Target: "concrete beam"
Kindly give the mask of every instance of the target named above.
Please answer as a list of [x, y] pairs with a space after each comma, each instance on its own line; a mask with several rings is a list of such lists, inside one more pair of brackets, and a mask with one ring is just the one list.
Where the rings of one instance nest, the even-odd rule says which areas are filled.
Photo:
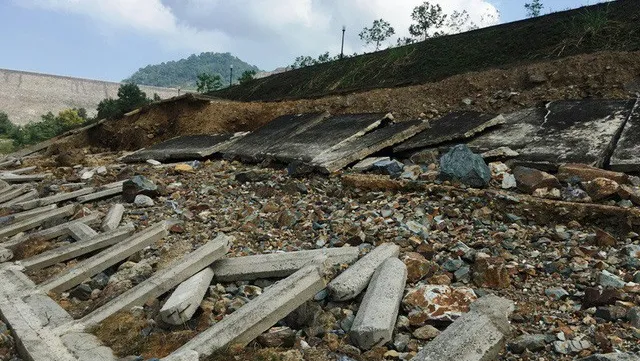
[[196, 351], [201, 359], [208, 357], [218, 350], [223, 349], [231, 345], [245, 346], [254, 339], [311, 298], [325, 287], [322, 265], [312, 264], [301, 269], [285, 279], [276, 283], [265, 290], [263, 294], [254, 299], [236, 311], [197, 336], [177, 350], [174, 354], [178, 355], [189, 352]]
[[123, 189], [122, 184], [118, 187], [108, 188], [104, 190], [99, 191], [78, 197], [77, 200], [81, 203], [85, 203], [112, 197], [116, 196], [122, 193]]
[[122, 242], [116, 247], [112, 247], [92, 257], [81, 262], [39, 286], [45, 293], [52, 292], [60, 293], [67, 290], [81, 283], [86, 278], [91, 277], [104, 270], [116, 264], [153, 243], [163, 238], [168, 234], [169, 222], [165, 221], [151, 226]]
[[134, 225], [129, 225], [98, 235], [90, 240], [74, 243], [51, 250], [45, 252], [33, 257], [21, 261], [21, 265], [28, 271], [42, 269], [101, 249], [109, 247], [118, 243], [129, 237], [134, 231]]
[[87, 224], [79, 222], [74, 222], [76, 223], [71, 224], [68, 228], [69, 235], [79, 242], [83, 242], [92, 239], [98, 235], [98, 232], [97, 232], [89, 226]]
[[122, 219], [125, 209], [122, 204], [116, 204], [111, 207], [106, 216], [103, 222], [102, 226], [102, 230], [106, 232], [116, 229], [119, 225]]
[[513, 302], [496, 296], [489, 295], [481, 298], [471, 305], [471, 311], [459, 318], [443, 332], [425, 346], [412, 360], [417, 361], [491, 361], [496, 360], [499, 354], [504, 348], [510, 329], [508, 318], [515, 308]]
[[90, 328], [98, 324], [110, 316], [124, 309], [128, 310], [132, 307], [144, 304], [147, 300], [156, 298], [165, 293], [203, 269], [218, 259], [225, 256], [229, 249], [231, 243], [234, 238], [220, 233], [215, 239], [180, 259], [175, 261], [164, 269], [157, 272], [152, 277], [126, 292], [76, 322], [84, 329]]
[[4, 203], [0, 204], [0, 208], [6, 208], [13, 207], [15, 204], [28, 201], [35, 199], [39, 196], [39, 192], [38, 191], [34, 189], [15, 198]]
[[68, 206], [50, 211], [31, 218], [26, 219], [10, 225], [1, 229], [0, 230], [0, 239], [1, 239], [15, 235], [21, 232], [27, 231], [37, 227], [48, 221], [56, 220], [74, 215], [75, 205], [68, 205]]
[[10, 183], [21, 183], [38, 182], [43, 180], [50, 176], [50, 174], [44, 174], [22, 175], [18, 175], [10, 173], [0, 173], [0, 180]]
[[60, 337], [63, 343], [76, 358], [80, 361], [115, 361], [119, 359], [114, 355], [112, 350], [108, 347], [104, 346], [98, 338], [92, 334], [80, 332], [69, 332]]
[[8, 189], [0, 194], [0, 203], [4, 203], [12, 200], [20, 196], [29, 190], [29, 187], [25, 185], [20, 185], [22, 186], [13, 186]]
[[194, 313], [196, 312], [202, 301], [214, 276], [214, 271], [208, 267], [196, 274], [179, 285], [165, 303], [160, 311], [160, 315], [163, 321], [169, 324], [176, 325], [181, 325], [190, 320]]
[[403, 262], [396, 258], [389, 258], [380, 265], [372, 277], [362, 302], [354, 320], [350, 333], [350, 339], [362, 349], [370, 349], [377, 345], [382, 345], [392, 340], [394, 327], [396, 323], [400, 305], [404, 292], [407, 275], [407, 268]]
[[80, 196], [88, 194], [94, 192], [96, 188], [90, 187], [71, 192], [61, 193], [51, 196], [32, 200], [15, 204], [14, 207], [21, 210], [27, 210], [52, 204], [74, 199]]
[[284, 278], [294, 273], [308, 264], [314, 259], [320, 256], [326, 256], [330, 264], [351, 264], [359, 257], [359, 251], [357, 247], [343, 247], [341, 248], [330, 248], [306, 251], [279, 253], [222, 259], [213, 264], [212, 268], [214, 272], [215, 280], [221, 282], [247, 281], [251, 280], [269, 278]]
[[353, 299], [361, 293], [367, 286], [376, 269], [386, 260], [393, 257], [398, 257], [399, 253], [399, 247], [392, 243], [385, 243], [377, 247], [346, 270], [327, 285], [327, 288], [333, 300], [338, 301], [345, 301]]
[[54, 204], [50, 205], [38, 208], [23, 212], [17, 213], [12, 214], [6, 217], [12, 217], [14, 221], [17, 221], [32, 217], [37, 215], [51, 211], [52, 211], [58, 208], [58, 206]]
[[32, 172], [38, 168], [35, 166], [29, 166], [31, 167], [27, 167], [11, 170], [10, 173], [17, 174], [23, 174]]
[[70, 228], [71, 228], [79, 224], [90, 225], [98, 224], [100, 222], [101, 214], [99, 213], [94, 213], [79, 219], [57, 225], [25, 236], [20, 238], [10, 240], [1, 245], [7, 248], [14, 249], [18, 246], [24, 243], [32, 240], [47, 241], [59, 237], [70, 234]]

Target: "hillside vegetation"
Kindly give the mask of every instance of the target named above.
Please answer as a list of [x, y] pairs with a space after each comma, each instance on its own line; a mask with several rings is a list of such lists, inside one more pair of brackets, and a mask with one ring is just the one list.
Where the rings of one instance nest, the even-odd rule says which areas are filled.
[[216, 53], [206, 52], [199, 55], [194, 54], [185, 59], [174, 61], [164, 62], [160, 64], [150, 65], [140, 69], [131, 76], [122, 82], [165, 87], [178, 87], [190, 89], [195, 89], [198, 75], [204, 73], [217, 74], [222, 78], [223, 84], [228, 85], [231, 65], [233, 65], [233, 77], [235, 83], [240, 78], [245, 71], [261, 71], [255, 66], [251, 65], [228, 53]]
[[456, 74], [505, 67], [599, 51], [634, 51], [640, 49], [640, 0], [619, 0], [614, 2], [601, 4], [453, 35], [434, 38], [418, 43], [290, 71], [211, 93], [217, 97], [247, 101], [310, 98], [377, 88], [393, 87], [437, 81]]

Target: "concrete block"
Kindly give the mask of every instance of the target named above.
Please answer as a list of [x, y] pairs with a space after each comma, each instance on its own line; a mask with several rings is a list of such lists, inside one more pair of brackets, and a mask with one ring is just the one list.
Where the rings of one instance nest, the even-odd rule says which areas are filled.
[[76, 322], [84, 329], [88, 329], [100, 323], [105, 319], [119, 311], [144, 304], [147, 300], [156, 298], [165, 293], [203, 269], [218, 259], [225, 256], [228, 251], [233, 238], [224, 234], [220, 234], [213, 240], [193, 252], [174, 262], [166, 268], [157, 272], [152, 277], [126, 292]]
[[80, 361], [86, 360], [89, 361], [115, 361], [119, 359], [114, 355], [112, 350], [108, 347], [103, 345], [97, 337], [89, 333], [77, 332], [69, 332], [60, 337], [63, 343], [74, 356]]
[[0, 240], [37, 227], [48, 221], [51, 221], [71, 216], [75, 210], [75, 205], [70, 205], [65, 207], [47, 212], [34, 217], [23, 220], [0, 229]]
[[77, 241], [82, 242], [87, 241], [93, 238], [99, 234], [85, 223], [77, 222], [72, 224], [68, 227], [69, 235]]
[[50, 176], [48, 174], [42, 174], [22, 175], [18, 175], [10, 173], [0, 173], [0, 180], [10, 183], [21, 183], [38, 182], [43, 180]]
[[0, 194], [0, 203], [4, 203], [12, 200], [20, 196], [29, 190], [28, 186], [24, 185], [20, 185], [22, 186], [13, 186], [7, 189]]
[[240, 138], [231, 133], [226, 134], [194, 135], [180, 136], [144, 149], [139, 150], [130, 155], [126, 156], [122, 160], [127, 163], [142, 162], [152, 159], [162, 162], [166, 162], [174, 160], [188, 160], [205, 158], [225, 150], [229, 146]]
[[106, 232], [106, 231], [110, 231], [116, 229], [120, 223], [122, 219], [125, 209], [122, 204], [114, 204], [110, 209], [107, 214], [103, 222], [102, 226], [102, 230]]
[[394, 327], [396, 323], [400, 305], [402, 299], [407, 278], [407, 268], [403, 262], [396, 258], [389, 258], [380, 265], [372, 277], [362, 302], [354, 320], [350, 333], [351, 340], [362, 349], [370, 349], [375, 346], [384, 344], [392, 340]]
[[15, 204], [14, 208], [22, 210], [29, 210], [34, 208], [62, 202], [65, 201], [74, 199], [80, 196], [95, 192], [95, 188], [91, 187], [87, 187], [76, 191], [71, 192], [61, 193], [51, 196], [32, 200]]
[[17, 174], [21, 174], [30, 173], [37, 169], [37, 167], [35, 166], [29, 166], [31, 167], [27, 167], [16, 169], [11, 170], [10, 173]]
[[190, 320], [193, 315], [197, 310], [201, 303], [213, 278], [214, 274], [213, 270], [209, 266], [182, 283], [178, 286], [160, 310], [160, 315], [163, 321], [169, 324], [176, 325], [181, 325]]
[[128, 225], [99, 235], [87, 241], [74, 243], [51, 250], [45, 252], [33, 257], [25, 259], [20, 262], [23, 267], [28, 270], [36, 270], [48, 267], [101, 249], [109, 247], [118, 243], [129, 237], [134, 231], [134, 225]]
[[350, 264], [357, 260], [359, 255], [359, 251], [357, 247], [343, 247], [339, 248], [330, 248], [306, 251], [278, 253], [222, 259], [216, 262], [212, 266], [215, 280], [219, 282], [249, 281], [251, 280], [269, 278], [283, 278], [288, 276], [307, 265], [316, 258], [322, 256], [326, 256], [329, 264]]
[[58, 208], [59, 207], [55, 204], [51, 204], [53, 205], [43, 206], [45, 207], [36, 208], [31, 210], [18, 213], [14, 213], [6, 217], [10, 217], [14, 220], [12, 221], [17, 221], [33, 217], [34, 216], [52, 211]]
[[100, 223], [101, 213], [94, 213], [79, 219], [57, 225], [22, 237], [5, 242], [3, 245], [8, 248], [14, 249], [21, 244], [33, 240], [47, 241], [58, 237], [70, 234], [70, 229], [76, 225], [80, 224], [89, 225]]
[[471, 305], [471, 311], [459, 318], [443, 332], [425, 346], [412, 360], [417, 361], [494, 361], [504, 348], [510, 329], [508, 317], [514, 310], [514, 306], [511, 301], [494, 296], [484, 296]]
[[377, 247], [342, 273], [328, 284], [327, 288], [334, 301], [346, 301], [354, 298], [360, 294], [367, 286], [376, 269], [387, 259], [393, 257], [398, 257], [399, 253], [399, 247], [391, 243], [386, 243]]
[[1, 204], [0, 203], [0, 208], [7, 208], [12, 207], [16, 204], [29, 201], [37, 198], [39, 195], [38, 191], [34, 189], [34, 190], [29, 191], [13, 199], [8, 201]]
[[45, 292], [62, 292], [80, 284], [83, 280], [96, 274], [114, 265], [148, 246], [153, 243], [163, 238], [168, 234], [169, 222], [165, 221], [156, 224], [147, 228], [141, 232], [135, 234], [119, 244], [118, 247], [112, 247], [94, 256], [79, 263], [75, 266], [63, 272], [54, 278], [47, 281], [38, 287]]
[[118, 186], [99, 191], [85, 195], [77, 197], [78, 202], [83, 203], [99, 200], [116, 196], [122, 193], [123, 189], [122, 185]]
[[197, 352], [202, 359], [210, 356], [216, 351], [232, 345], [239, 345], [244, 346], [289, 314], [324, 288], [323, 271], [322, 266], [311, 264], [299, 270], [287, 278], [276, 283], [264, 291], [265, 292], [236, 311], [197, 336], [176, 351], [176, 355], [186, 352], [193, 351]]

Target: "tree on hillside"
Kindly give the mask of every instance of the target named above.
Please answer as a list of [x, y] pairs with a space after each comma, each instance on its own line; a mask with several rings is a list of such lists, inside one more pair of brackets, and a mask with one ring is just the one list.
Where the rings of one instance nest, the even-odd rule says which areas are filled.
[[446, 23], [446, 27], [449, 28], [452, 33], [455, 34], [475, 29], [479, 28], [474, 22], [470, 20], [470, 14], [465, 10], [461, 11], [463, 12], [455, 11], [450, 14]]
[[81, 117], [76, 109], [67, 109], [59, 112], [58, 117], [63, 125], [67, 127], [74, 127], [83, 124], [86, 120]]
[[532, 0], [531, 3], [525, 3], [524, 8], [525, 6], [527, 17], [531, 18], [540, 16], [544, 7], [541, 0]]
[[222, 80], [219, 74], [214, 74], [206, 73], [202, 73], [198, 75], [196, 83], [198, 93], [208, 93], [222, 88]]
[[360, 39], [364, 41], [366, 45], [375, 44], [375, 51], [379, 50], [381, 43], [395, 34], [394, 28], [386, 21], [382, 19], [374, 20], [373, 25], [369, 28], [365, 27], [359, 35]]
[[146, 97], [146, 93], [140, 90], [140, 89], [136, 84], [128, 83], [120, 86], [117, 94], [118, 98], [117, 99], [109, 98], [102, 100], [98, 105], [97, 110], [98, 112], [97, 119], [116, 119], [133, 110], [141, 107], [151, 102], [151, 100]]
[[442, 7], [438, 4], [433, 5], [428, 2], [425, 2], [421, 5], [415, 7], [411, 15], [412, 19], [415, 23], [410, 26], [409, 31], [412, 36], [424, 40], [428, 39], [430, 37], [441, 35], [437, 30], [443, 27], [447, 18], [447, 15], [443, 13]]
[[403, 46], [415, 43], [416, 41], [415, 39], [408, 37], [402, 37], [397, 39], [397, 46]]
[[0, 112], [0, 135], [9, 135], [11, 132], [15, 127], [15, 126], [9, 119], [7, 114], [3, 112]]
[[252, 70], [248, 70], [244, 72], [243, 72], [240, 78], [239, 79], [239, 84], [244, 84], [254, 79], [255, 74], [256, 76], [256, 71]]

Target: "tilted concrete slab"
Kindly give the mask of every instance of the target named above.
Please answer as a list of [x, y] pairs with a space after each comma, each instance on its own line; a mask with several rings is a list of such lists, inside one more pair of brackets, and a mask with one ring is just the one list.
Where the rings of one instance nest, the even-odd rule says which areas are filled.
[[[285, 279], [278, 282], [266, 289], [264, 293], [252, 300], [236, 311], [197, 336], [177, 350], [173, 355], [178, 355], [187, 352], [196, 351], [201, 359], [208, 357], [218, 350], [223, 349], [231, 345], [245, 346], [254, 339], [311, 298], [325, 287], [323, 276], [323, 266], [312, 264], [303, 268]], [[316, 262], [323, 262], [317, 258]]]
[[327, 288], [333, 300], [338, 301], [346, 301], [354, 298], [360, 294], [368, 285], [371, 278], [378, 267], [389, 258], [398, 257], [399, 253], [399, 246], [392, 243], [386, 243], [377, 247], [346, 270], [328, 284]]
[[219, 282], [252, 281], [251, 280], [270, 278], [283, 278], [289, 276], [310, 263], [316, 258], [322, 256], [326, 257], [329, 264], [350, 264], [356, 261], [359, 255], [359, 251], [357, 247], [342, 247], [340, 248], [326, 248], [315, 250], [277, 253], [221, 259], [212, 265], [215, 280]]
[[109, 210], [104, 220], [101, 229], [106, 232], [114, 230], [118, 227], [122, 219], [125, 209], [122, 204], [114, 204]]
[[488, 114], [470, 111], [465, 111], [461, 112], [453, 112], [441, 118], [430, 121], [430, 127], [404, 142], [394, 147], [394, 152], [403, 152], [425, 148], [453, 141], [463, 141], [492, 127], [505, 123], [505, 119], [502, 115]]
[[77, 321], [77, 325], [86, 330], [100, 323], [105, 319], [119, 311], [143, 304], [148, 300], [156, 298], [172, 289], [209, 265], [219, 258], [224, 257], [233, 241], [233, 237], [221, 234], [214, 239], [196, 250], [173, 262], [164, 269], [155, 273], [152, 277], [134, 287], [81, 319]]
[[209, 266], [193, 276], [180, 284], [174, 291], [164, 304], [160, 311], [160, 316], [164, 322], [174, 325], [181, 325], [190, 320], [200, 305], [204, 297], [213, 278], [214, 274], [213, 270]]
[[444, 331], [433, 340], [428, 343], [412, 360], [417, 361], [493, 361], [504, 348], [510, 329], [508, 318], [515, 308], [513, 302], [496, 296], [489, 295], [481, 298], [471, 305], [471, 311], [459, 318]]
[[178, 137], [172, 139], [155, 145], [151, 147], [139, 150], [121, 159], [128, 163], [143, 162], [150, 159], [153, 159], [161, 162], [186, 160], [203, 159], [222, 152], [246, 134], [244, 133], [236, 134], [191, 135]]
[[92, 257], [81, 262], [39, 286], [39, 288], [45, 292], [62, 292], [80, 284], [83, 280], [96, 274], [116, 264], [153, 243], [165, 237], [168, 233], [170, 222], [164, 221], [159, 223], [155, 224], [119, 243], [117, 247], [112, 247]]
[[226, 158], [235, 158], [249, 162], [258, 162], [264, 159], [267, 153], [274, 153], [270, 150], [274, 145], [274, 143], [282, 141], [297, 134], [302, 132], [329, 117], [329, 113], [325, 112], [313, 113], [281, 116], [264, 125], [258, 129], [235, 142], [222, 152]]
[[384, 344], [392, 340], [393, 332], [396, 323], [400, 305], [402, 299], [407, 278], [407, 266], [397, 258], [389, 258], [380, 265], [373, 275], [362, 302], [359, 308], [350, 331], [350, 339], [362, 349], [370, 349], [375, 346]]
[[103, 199], [114, 197], [122, 193], [123, 191], [123, 187], [121, 184], [119, 187], [115, 187], [102, 190], [85, 195], [77, 197], [78, 202], [85, 203]]
[[482, 153], [501, 147], [508, 147], [520, 154], [516, 159], [518, 164], [553, 170], [561, 163], [581, 163], [602, 167], [611, 155], [618, 136], [631, 112], [635, 100], [577, 100], [573, 101], [556, 101], [548, 103], [545, 108], [528, 109], [505, 117], [507, 123], [469, 142], [468, 146], [477, 153]]
[[339, 170], [370, 155], [399, 143], [428, 128], [429, 122], [418, 120], [414, 120], [398, 123], [388, 124], [363, 135], [348, 140], [337, 145], [317, 156], [310, 163], [322, 172], [329, 173]]
[[9, 208], [14, 206], [15, 204], [28, 201], [35, 199], [39, 197], [39, 193], [37, 190], [33, 189], [19, 196], [1, 204], [0, 203], [0, 208]]
[[20, 261], [21, 265], [27, 270], [36, 270], [48, 267], [92, 252], [112, 246], [130, 237], [136, 227], [129, 225], [104, 233], [100, 234], [89, 240], [69, 244]]
[[15, 204], [14, 208], [21, 210], [27, 210], [52, 204], [63, 202], [68, 200], [72, 200], [80, 196], [95, 192], [95, 188], [91, 187], [87, 187], [73, 192], [61, 193], [51, 196], [32, 200]]
[[609, 163], [609, 167], [613, 170], [623, 172], [640, 172], [640, 99], [638, 99], [630, 116], [623, 130]]
[[17, 234], [21, 232], [27, 231], [37, 227], [48, 221], [52, 221], [68, 217], [74, 214], [75, 209], [75, 205], [69, 205], [62, 208], [52, 210], [46, 213], [43, 213], [33, 217], [22, 220], [0, 229], [0, 240], [6, 237], [9, 237]]

